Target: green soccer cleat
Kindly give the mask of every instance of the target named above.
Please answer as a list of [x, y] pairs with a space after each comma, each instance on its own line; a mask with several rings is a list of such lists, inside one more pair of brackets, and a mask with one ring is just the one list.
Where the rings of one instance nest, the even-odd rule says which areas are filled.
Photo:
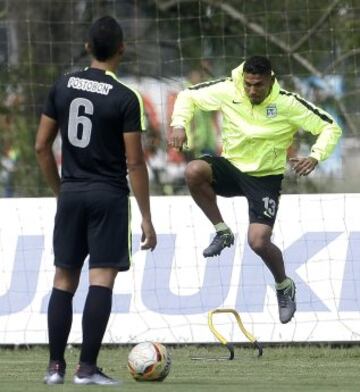
[[296, 310], [296, 306], [295, 297], [296, 287], [294, 281], [290, 279], [291, 283], [289, 286], [284, 289], [280, 289], [276, 290], [277, 294], [278, 305], [280, 322], [284, 324], [288, 323], [292, 318]]
[[221, 231], [217, 232], [211, 243], [203, 252], [203, 256], [206, 257], [211, 257], [215, 256], [220, 255], [221, 251], [226, 247], [231, 247], [234, 243], [234, 236], [230, 229], [229, 230]]

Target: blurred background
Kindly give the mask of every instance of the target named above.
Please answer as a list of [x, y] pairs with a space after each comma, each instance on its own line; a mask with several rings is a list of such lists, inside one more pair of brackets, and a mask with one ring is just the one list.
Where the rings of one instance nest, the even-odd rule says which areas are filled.
[[[192, 149], [181, 153], [166, 148], [166, 141], [172, 109], [177, 93], [186, 86], [229, 75], [248, 55], [261, 54], [269, 57], [282, 87], [297, 92], [332, 115], [343, 129], [343, 137], [331, 158], [321, 164], [309, 178], [296, 178], [288, 169], [283, 187], [284, 193], [333, 193], [360, 192], [360, 1], [354, 0], [97, 0], [0, 0], [0, 197], [47, 196], [51, 194], [39, 171], [33, 149], [38, 122], [49, 88], [60, 74], [78, 69], [88, 65], [89, 60], [84, 50], [84, 43], [89, 25], [97, 18], [107, 14], [116, 17], [123, 26], [126, 44], [125, 56], [117, 74], [122, 81], [138, 89], [144, 100], [148, 130], [144, 137], [144, 147], [151, 179], [152, 195], [188, 194], [183, 175], [186, 162], [204, 153], [220, 154], [221, 150], [221, 116], [216, 113], [196, 112], [192, 126]], [[306, 155], [314, 140], [311, 135], [300, 130], [288, 154]], [[57, 140], [54, 149], [58, 164], [61, 169], [61, 140]]]

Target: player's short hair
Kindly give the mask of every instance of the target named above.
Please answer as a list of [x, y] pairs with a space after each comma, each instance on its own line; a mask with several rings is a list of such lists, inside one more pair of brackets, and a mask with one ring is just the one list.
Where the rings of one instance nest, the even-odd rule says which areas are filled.
[[105, 61], [109, 59], [115, 55], [123, 41], [123, 33], [122, 29], [120, 25], [113, 17], [109, 16], [105, 16], [96, 20], [92, 25], [89, 30], [88, 37], [88, 43], [91, 53], [97, 60], [101, 61]]
[[267, 75], [271, 75], [272, 73], [272, 66], [270, 61], [267, 57], [261, 56], [252, 56], [246, 60], [244, 65], [243, 70], [246, 73], [254, 74]]

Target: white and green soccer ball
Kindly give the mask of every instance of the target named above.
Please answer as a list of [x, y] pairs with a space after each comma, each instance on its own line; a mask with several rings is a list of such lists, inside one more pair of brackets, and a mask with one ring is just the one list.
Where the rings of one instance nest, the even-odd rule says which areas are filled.
[[156, 342], [143, 342], [134, 346], [130, 352], [128, 358], [128, 363], [127, 365], [131, 375], [137, 381], [163, 381], [169, 373], [171, 365], [171, 359], [167, 349], [164, 345]]

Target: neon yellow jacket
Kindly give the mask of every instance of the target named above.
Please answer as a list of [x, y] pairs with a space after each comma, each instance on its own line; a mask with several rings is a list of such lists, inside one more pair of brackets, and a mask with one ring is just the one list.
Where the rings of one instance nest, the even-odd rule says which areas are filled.
[[276, 79], [270, 93], [261, 104], [252, 105], [245, 93], [243, 85], [243, 64], [232, 71], [232, 77], [196, 85], [180, 92], [176, 100], [172, 117], [171, 126], [183, 126], [188, 131], [195, 108], [199, 108], [206, 111], [220, 110], [223, 115], [223, 125], [222, 134], [223, 150], [222, 155], [240, 170], [254, 176], [276, 175], [284, 173], [286, 166], [286, 156], [288, 147], [292, 144], [294, 134], [300, 129], [310, 132], [318, 136], [316, 142], [312, 147], [310, 156], [320, 161], [325, 160], [332, 152], [342, 132], [340, 128], [328, 113], [305, 100], [296, 94], [281, 89]]

